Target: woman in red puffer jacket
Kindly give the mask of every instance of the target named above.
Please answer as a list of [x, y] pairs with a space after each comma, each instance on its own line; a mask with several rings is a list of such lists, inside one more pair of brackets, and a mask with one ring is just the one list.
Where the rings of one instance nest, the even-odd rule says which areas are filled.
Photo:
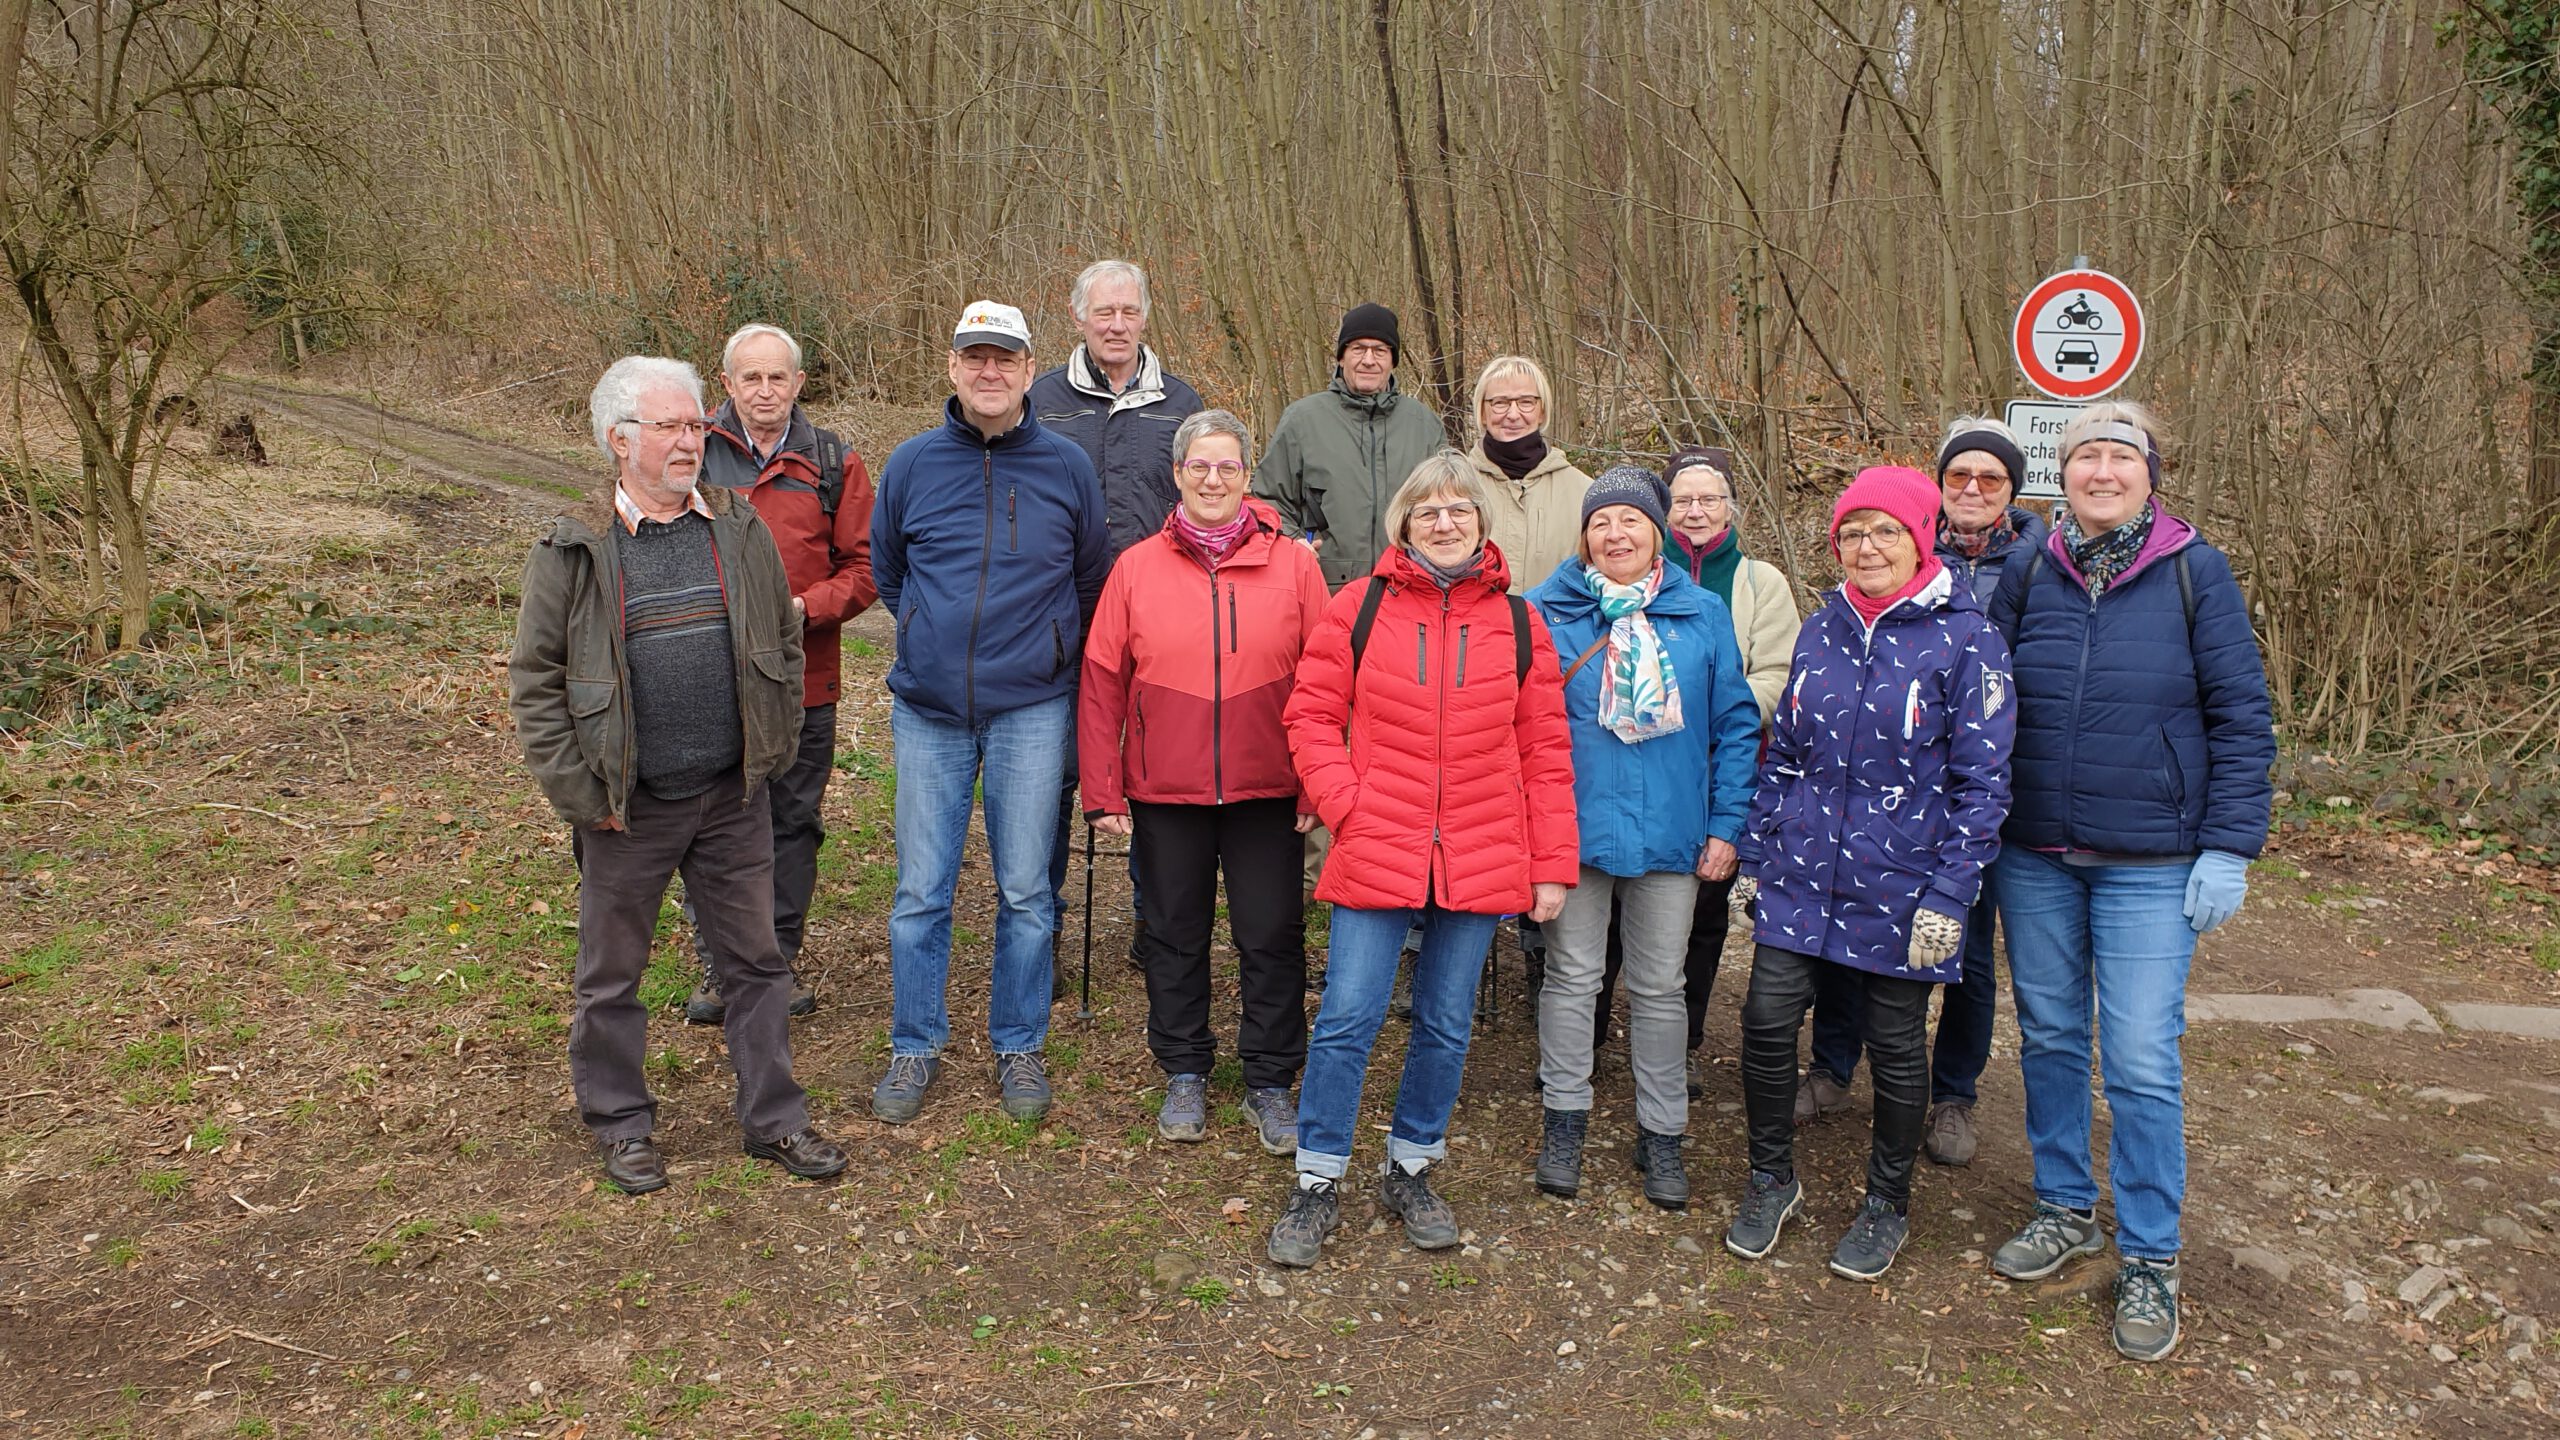
[[1389, 999], [1406, 930], [1419, 916], [1423, 937], [1413, 971], [1411, 1031], [1378, 1195], [1420, 1249], [1458, 1244], [1456, 1217], [1430, 1186], [1428, 1171], [1442, 1156], [1470, 1037], [1477, 981], [1498, 919], [1515, 911], [1552, 919], [1580, 871], [1571, 763], [1558, 663], [1543, 621], [1508, 591], [1509, 572], [1499, 549], [1483, 540], [1487, 498], [1466, 456], [1446, 450], [1419, 465], [1386, 509], [1384, 531], [1393, 541], [1366, 582], [1344, 586], [1309, 641], [1285, 714], [1291, 751], [1306, 793], [1334, 837], [1316, 895], [1333, 903], [1326, 993], [1310, 1039], [1299, 1113], [1296, 1189], [1267, 1246], [1275, 1264], [1309, 1266], [1339, 1219], [1338, 1181], [1347, 1173], [1363, 1078]]

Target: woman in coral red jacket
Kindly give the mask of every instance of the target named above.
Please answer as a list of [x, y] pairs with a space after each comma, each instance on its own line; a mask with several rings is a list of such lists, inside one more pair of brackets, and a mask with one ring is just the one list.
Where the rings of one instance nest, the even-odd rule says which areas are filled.
[[1250, 1113], [1266, 1151], [1284, 1155], [1297, 1143], [1294, 1087], [1306, 1050], [1304, 932], [1298, 884], [1312, 808], [1301, 803], [1281, 718], [1301, 654], [1328, 601], [1319, 562], [1310, 549], [1283, 534], [1269, 506], [1246, 500], [1253, 456], [1251, 432], [1230, 412], [1211, 409], [1184, 419], [1171, 445], [1180, 501], [1159, 532], [1121, 554], [1104, 588], [1084, 653], [1078, 720], [1080, 783], [1088, 819], [1104, 833], [1130, 836], [1142, 886], [1140, 956], [1149, 991], [1149, 1046], [1169, 1080], [1157, 1127], [1166, 1139], [1191, 1142], [1207, 1137], [1206, 1083], [1217, 1052], [1210, 1026], [1210, 946], [1221, 867], [1240, 966], [1241, 1011], [1238, 1038]]
[[1339, 1219], [1338, 1181], [1347, 1173], [1363, 1080], [1390, 995], [1405, 934], [1418, 915], [1424, 934], [1413, 974], [1413, 1015], [1378, 1197], [1424, 1250], [1458, 1244], [1457, 1220], [1429, 1183], [1429, 1170], [1441, 1157], [1469, 1043], [1477, 981], [1497, 920], [1510, 912], [1551, 920], [1580, 871], [1571, 764], [1558, 663], [1543, 621], [1512, 595], [1502, 553], [1483, 539], [1487, 497], [1466, 456], [1447, 450], [1418, 465], [1384, 512], [1384, 533], [1392, 542], [1367, 581], [1343, 587], [1309, 642], [1285, 716], [1296, 771], [1334, 840], [1315, 894], [1333, 904], [1326, 995], [1311, 1038], [1298, 1127], [1297, 1186], [1267, 1245], [1275, 1264], [1310, 1266]]

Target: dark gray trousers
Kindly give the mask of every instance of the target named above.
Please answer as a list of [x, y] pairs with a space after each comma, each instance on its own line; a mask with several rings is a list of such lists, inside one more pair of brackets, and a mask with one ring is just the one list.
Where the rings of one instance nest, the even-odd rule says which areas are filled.
[[701, 796], [670, 803], [635, 786], [624, 831], [581, 829], [573, 839], [580, 872], [578, 947], [569, 1048], [572, 1083], [582, 1119], [598, 1140], [606, 1143], [653, 1133], [656, 1107], [645, 1081], [646, 1012], [637, 995], [670, 875], [681, 872], [702, 933], [709, 937], [726, 998], [725, 1038], [737, 1079], [736, 1116], [747, 1138], [776, 1141], [809, 1125], [805, 1094], [793, 1078], [788, 1032], [789, 972], [775, 941], [773, 834], [765, 794], [744, 795], [734, 775]]
[[[835, 704], [806, 708], [793, 764], [767, 784], [773, 844], [773, 907], [775, 938], [786, 969], [796, 966], [817, 881], [817, 854], [825, 838], [822, 816], [822, 798], [832, 773], [837, 729]], [[679, 907], [693, 931], [695, 950], [708, 973], [714, 966], [710, 944], [698, 922], [689, 888]]]

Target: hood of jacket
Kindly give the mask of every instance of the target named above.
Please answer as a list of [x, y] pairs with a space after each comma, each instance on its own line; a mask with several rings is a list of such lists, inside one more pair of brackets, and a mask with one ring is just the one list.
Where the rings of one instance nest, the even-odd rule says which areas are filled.
[[1394, 374], [1390, 372], [1386, 385], [1375, 394], [1363, 395], [1351, 390], [1343, 373], [1337, 365], [1327, 389], [1347, 408], [1365, 415], [1382, 416], [1394, 410], [1403, 397]]
[[1166, 395], [1165, 375], [1161, 360], [1153, 350], [1142, 343], [1139, 348], [1138, 366], [1127, 388], [1115, 391], [1085, 345], [1079, 342], [1064, 364], [1064, 378], [1069, 387], [1083, 396], [1105, 404], [1113, 409], [1135, 408], [1161, 401]]
[[[774, 453], [798, 455], [808, 459], [814, 469], [816, 447], [815, 428], [800, 405], [795, 401], [787, 419], [784, 434]], [[737, 415], [735, 399], [722, 401], [709, 418], [712, 430], [727, 442], [735, 445], [743, 452], [751, 450], [752, 443], [743, 420]]]

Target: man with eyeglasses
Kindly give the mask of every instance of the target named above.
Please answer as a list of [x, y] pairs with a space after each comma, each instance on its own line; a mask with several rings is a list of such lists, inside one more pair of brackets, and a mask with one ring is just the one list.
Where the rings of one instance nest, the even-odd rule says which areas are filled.
[[[1080, 445], [1093, 463], [1104, 496], [1112, 560], [1161, 530], [1178, 499], [1171, 444], [1181, 423], [1204, 407], [1192, 386], [1167, 370], [1158, 354], [1143, 342], [1152, 303], [1145, 271], [1127, 260], [1104, 259], [1087, 266], [1074, 281], [1069, 299], [1081, 340], [1062, 365], [1043, 373], [1032, 385], [1027, 400], [1043, 427]], [[1051, 869], [1054, 906], [1053, 956], [1063, 929], [1077, 768], [1071, 763], [1062, 795]], [[1134, 848], [1129, 857], [1132, 917], [1131, 966], [1141, 967], [1145, 932], [1137, 916], [1139, 885]], [[1064, 998], [1066, 974], [1064, 966], [1053, 967], [1053, 998]]]
[[883, 464], [871, 528], [877, 594], [897, 620], [897, 658], [888, 678], [897, 769], [898, 882], [890, 919], [893, 1001], [890, 1062], [871, 1099], [877, 1118], [900, 1125], [919, 1115], [950, 1035], [946, 1000], [955, 889], [973, 801], [981, 784], [997, 903], [988, 1029], [1004, 1111], [1019, 1121], [1045, 1116], [1051, 1097], [1042, 1054], [1051, 999], [1054, 890], [1050, 876], [1061, 788], [1072, 760], [1075, 693], [1082, 646], [1111, 561], [1102, 493], [1085, 451], [1042, 426], [1025, 401], [1034, 373], [1029, 328], [1017, 308], [983, 300], [965, 308], [954, 329], [948, 371], [954, 390], [942, 424], [901, 444]]
[[[817, 998], [798, 966], [823, 841], [822, 800], [834, 765], [842, 626], [876, 598], [868, 552], [872, 489], [862, 458], [834, 432], [813, 425], [798, 401], [807, 380], [799, 341], [777, 326], [752, 323], [733, 333], [723, 348], [721, 381], [728, 398], [712, 416], [703, 451], [703, 482], [745, 497], [774, 536], [803, 626], [804, 703], [795, 760], [768, 788], [774, 841], [775, 924], [778, 944], [791, 974], [790, 1014], [814, 1012]], [[688, 1023], [719, 1024], [726, 1014], [717, 965], [698, 924], [694, 933], [703, 976], [683, 1007]], [[689, 922], [694, 908], [689, 897], [683, 906]]]
[[805, 1093], [793, 1078], [787, 1016], [789, 976], [774, 930], [773, 837], [764, 787], [791, 764], [802, 725], [802, 628], [779, 552], [758, 513], [728, 490], [699, 487], [706, 431], [701, 383], [689, 364], [631, 355], [607, 369], [590, 398], [593, 438], [618, 471], [610, 501], [561, 517], [528, 556], [510, 671], [511, 708], [528, 768], [571, 833], [581, 878], [569, 1067], [580, 1116], [602, 1148], [605, 1178], [627, 1194], [667, 1185], [644, 1068], [647, 1014], [637, 997], [668, 879], [681, 871], [727, 995], [725, 1038], [738, 1083], [735, 1109], [746, 1151], [813, 1180], [842, 1172], [847, 1158], [811, 1125]]
[[1387, 503], [1417, 466], [1448, 444], [1441, 420], [1422, 401], [1400, 394], [1393, 375], [1400, 356], [1400, 330], [1396, 313], [1381, 304], [1363, 303], [1345, 313], [1337, 334], [1334, 377], [1325, 391], [1296, 400], [1282, 414], [1256, 471], [1254, 493], [1274, 503], [1285, 525], [1317, 548], [1328, 587], [1336, 590], [1371, 573], [1386, 542], [1383, 531]]

